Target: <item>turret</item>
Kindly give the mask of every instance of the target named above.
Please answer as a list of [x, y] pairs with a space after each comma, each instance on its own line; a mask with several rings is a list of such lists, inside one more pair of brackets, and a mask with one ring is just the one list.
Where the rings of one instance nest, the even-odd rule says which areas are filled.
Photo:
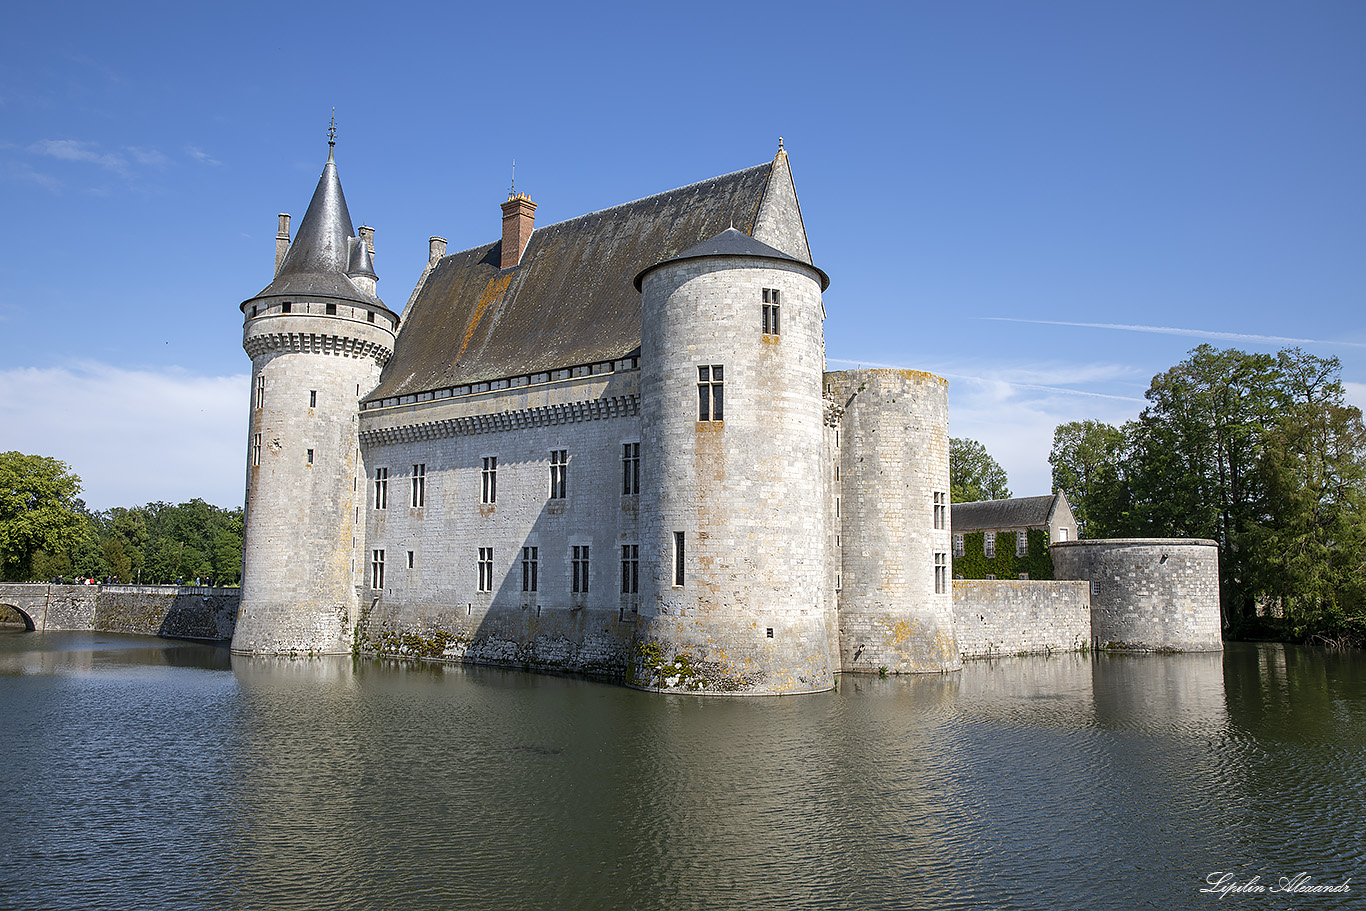
[[642, 443], [641, 549], [653, 566], [641, 581], [642, 664], [633, 671], [636, 684], [662, 689], [760, 694], [816, 691], [832, 687], [838, 659], [831, 649], [831, 622], [825, 567], [827, 489], [822, 452], [824, 410], [821, 381], [824, 357], [822, 292], [829, 282], [821, 270], [731, 228], [638, 275], [635, 283], [642, 291], [641, 405]]
[[[368, 237], [354, 233], [329, 142], [329, 156], [296, 236], [280, 259], [274, 281], [240, 306], [245, 316], [243, 345], [252, 362], [241, 607], [232, 646], [234, 652], [254, 654], [329, 654], [349, 651], [365, 560], [364, 543], [365, 472], [358, 441], [358, 403], [378, 382], [380, 371], [393, 350], [398, 318], [375, 294], [376, 280]], [[287, 242], [287, 220], [281, 219], [279, 236]]]

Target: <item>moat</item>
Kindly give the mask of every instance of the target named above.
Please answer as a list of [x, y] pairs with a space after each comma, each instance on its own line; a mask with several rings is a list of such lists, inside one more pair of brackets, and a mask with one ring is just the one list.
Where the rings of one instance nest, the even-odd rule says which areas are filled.
[[[338, 660], [291, 661], [229, 656], [227, 649], [149, 637], [0, 630], [0, 762], [8, 779], [0, 801], [0, 906], [8, 908], [874, 908], [1250, 908], [1347, 907], [1366, 883], [1366, 666], [1359, 653], [1231, 642], [1223, 654], [1054, 656], [968, 662], [960, 674], [841, 679], [836, 692], [792, 698], [725, 700], [651, 694], [582, 680], [473, 667]], [[1268, 887], [1264, 893], [1201, 893], [1219, 871]], [[1281, 878], [1304, 873], [1301, 886], [1350, 884], [1346, 894], [1272, 893]]]

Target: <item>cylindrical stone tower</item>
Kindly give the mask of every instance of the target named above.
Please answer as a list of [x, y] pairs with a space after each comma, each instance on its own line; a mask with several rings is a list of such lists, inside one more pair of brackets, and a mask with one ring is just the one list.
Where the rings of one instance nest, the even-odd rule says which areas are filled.
[[1056, 580], [1085, 580], [1090, 582], [1092, 644], [1097, 648], [1187, 652], [1221, 650], [1220, 596], [1217, 542], [1206, 539], [1099, 539], [1052, 543], [1050, 548]]
[[641, 582], [641, 628], [632, 683], [649, 688], [711, 693], [772, 694], [818, 691], [832, 687], [837, 658], [830, 651], [825, 575], [827, 486], [822, 459], [823, 413], [821, 381], [824, 358], [822, 290], [829, 284], [824, 272], [731, 228], [636, 277], [642, 291], [641, 420], [642, 463], [641, 552], [651, 563]]
[[907, 673], [957, 670], [961, 665], [953, 627], [949, 513], [949, 439], [946, 380], [932, 374], [908, 370], [859, 370], [827, 374], [825, 380], [836, 405], [844, 409], [839, 434], [838, 556], [840, 568], [838, 603], [842, 671], [853, 673]]
[[245, 317], [243, 345], [252, 362], [241, 603], [231, 650], [248, 654], [335, 654], [349, 652], [366, 558], [363, 535], [367, 488], [358, 442], [358, 401], [374, 387], [393, 349], [398, 317], [373, 295], [374, 276], [365, 239], [354, 236], [331, 153], [298, 234], [281, 263], [273, 283], [241, 306]]

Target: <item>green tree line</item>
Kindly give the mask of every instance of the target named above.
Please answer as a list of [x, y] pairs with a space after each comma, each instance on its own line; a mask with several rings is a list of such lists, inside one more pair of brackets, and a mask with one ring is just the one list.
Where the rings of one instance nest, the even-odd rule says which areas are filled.
[[1054, 489], [1066, 493], [1085, 537], [1196, 537], [1212, 539], [1219, 544], [1222, 606], [1225, 624], [1235, 635], [1260, 627], [1259, 606], [1282, 612], [1291, 636], [1360, 634], [1366, 614], [1366, 434], [1360, 410], [1346, 403], [1338, 359], [1317, 357], [1296, 348], [1270, 355], [1202, 345], [1190, 351], [1187, 359], [1154, 378], [1146, 395], [1148, 403], [1136, 419], [1118, 427], [1096, 421], [1071, 422], [1056, 427], [1050, 459]]
[[81, 481], [61, 460], [7, 451], [0, 454], [0, 577], [5, 581], [50, 581], [56, 579], [91, 578], [155, 584], [211, 580], [220, 585], [241, 583], [243, 509], [222, 509], [198, 499], [176, 505], [161, 502], [91, 512], [80, 499]]

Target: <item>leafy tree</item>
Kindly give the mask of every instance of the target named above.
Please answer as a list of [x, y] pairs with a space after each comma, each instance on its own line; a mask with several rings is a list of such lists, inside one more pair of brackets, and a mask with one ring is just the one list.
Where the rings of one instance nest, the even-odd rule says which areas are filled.
[[1006, 472], [979, 441], [963, 438], [951, 438], [949, 464], [952, 502], [974, 502], [984, 500], [1010, 498], [1011, 494], [1007, 486], [1008, 481]]
[[25, 581], [33, 577], [33, 558], [40, 550], [55, 554], [67, 552], [85, 536], [86, 526], [83, 516], [83, 506], [77, 498], [81, 487], [80, 480], [65, 463], [51, 457], [28, 455], [12, 451], [0, 454], [0, 578], [11, 581]]
[[1121, 468], [1128, 456], [1129, 440], [1124, 430], [1099, 421], [1086, 420], [1057, 425], [1049, 460], [1052, 470], [1052, 488], [1065, 494], [1079, 525], [1079, 533], [1091, 537], [1121, 536], [1127, 533], [1128, 511], [1128, 490]]

